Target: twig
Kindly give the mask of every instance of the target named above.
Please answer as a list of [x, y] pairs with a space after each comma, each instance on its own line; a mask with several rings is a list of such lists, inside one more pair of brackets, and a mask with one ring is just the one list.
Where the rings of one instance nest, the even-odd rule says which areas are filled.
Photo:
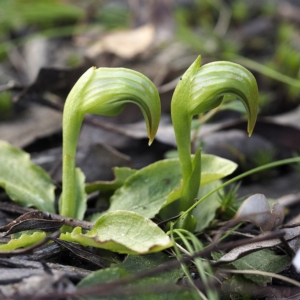
[[[65, 217], [60, 215], [46, 212], [43, 212], [43, 217], [46, 219], [50, 219], [64, 221], [64, 224], [70, 226], [74, 227], [78, 226], [83, 228], [84, 229], [91, 230], [95, 223]], [[0, 210], [1, 210], [12, 213], [22, 214], [33, 211], [37, 211], [35, 209], [27, 208], [20, 207], [20, 206], [4, 202], [2, 202], [1, 205]]]
[[23, 88], [22, 86], [18, 85], [12, 80], [11, 79], [8, 83], [1, 85], [0, 86], [0, 92], [2, 92], [16, 88], [20, 89]]

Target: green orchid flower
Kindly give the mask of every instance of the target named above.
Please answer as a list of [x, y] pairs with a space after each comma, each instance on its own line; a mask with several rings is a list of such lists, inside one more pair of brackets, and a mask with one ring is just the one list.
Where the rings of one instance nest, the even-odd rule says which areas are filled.
[[236, 95], [243, 103], [247, 113], [248, 121], [248, 132], [251, 136], [256, 121], [258, 109], [258, 90], [256, 81], [253, 75], [246, 69], [240, 65], [234, 63], [222, 61], [207, 64], [201, 67], [201, 57], [199, 56], [196, 60], [183, 75], [174, 92], [171, 105], [171, 113], [178, 149], [179, 158], [181, 166], [183, 179], [183, 189], [181, 200], [181, 210], [186, 210], [193, 204], [194, 198], [196, 198], [199, 187], [200, 169], [200, 151], [197, 152], [194, 158], [191, 157], [191, 139], [190, 135], [191, 129], [191, 122], [194, 115], [206, 112], [219, 106], [222, 102], [224, 95], [229, 94]]
[[143, 75], [135, 71], [122, 68], [98, 68], [92, 67], [83, 74], [71, 90], [66, 100], [63, 117], [63, 188], [60, 206], [60, 213], [64, 216], [74, 218], [76, 214], [75, 190], [75, 175], [76, 153], [77, 144], [80, 130], [85, 114], [95, 114], [107, 116], [114, 116], [118, 114], [123, 110], [127, 103], [133, 103], [139, 106], [145, 119], [150, 145], [155, 137], [158, 127], [161, 113], [160, 100], [157, 89], [151, 81]]

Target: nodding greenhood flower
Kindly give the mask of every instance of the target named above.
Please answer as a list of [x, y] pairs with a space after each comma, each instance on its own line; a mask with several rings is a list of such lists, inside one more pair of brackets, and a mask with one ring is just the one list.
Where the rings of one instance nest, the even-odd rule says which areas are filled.
[[248, 121], [248, 132], [251, 136], [256, 121], [258, 109], [258, 90], [256, 81], [253, 75], [246, 69], [239, 64], [223, 61], [215, 62], [200, 66], [201, 59], [200, 55], [182, 77], [176, 88], [172, 98], [171, 109], [172, 119], [178, 148], [179, 158], [181, 165], [183, 177], [183, 189], [184, 193], [181, 200], [182, 205], [180, 209], [185, 210], [192, 205], [194, 198], [196, 197], [195, 192], [190, 193], [187, 191], [192, 191], [199, 190], [192, 186], [199, 183], [195, 183], [190, 186], [191, 174], [193, 171], [193, 164], [191, 156], [191, 141], [190, 137], [191, 127], [191, 122], [194, 115], [206, 112], [219, 106], [222, 102], [224, 95], [229, 94], [236, 95], [243, 103], [247, 113]]
[[127, 103], [133, 103], [139, 106], [145, 119], [149, 138], [149, 145], [151, 144], [156, 134], [158, 127], [161, 113], [160, 100], [157, 89], [151, 81], [145, 76], [135, 71], [122, 68], [98, 68], [92, 67], [81, 76], [68, 95], [65, 105], [63, 117], [63, 189], [61, 201], [61, 215], [69, 217], [74, 217], [76, 213], [76, 206], [74, 202], [75, 196], [75, 168], [76, 150], [79, 134], [83, 119], [85, 114], [95, 114], [107, 116], [113, 116], [118, 114], [123, 110]]

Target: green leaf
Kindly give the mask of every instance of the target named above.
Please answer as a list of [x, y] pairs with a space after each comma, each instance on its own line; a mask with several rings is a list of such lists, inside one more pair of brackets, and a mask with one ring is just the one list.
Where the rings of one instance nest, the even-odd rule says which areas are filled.
[[133, 211], [145, 217], [152, 218], [157, 214], [164, 203], [168, 194], [178, 187], [181, 179], [181, 174], [179, 161], [175, 159], [176, 160], [163, 160], [150, 165], [138, 171], [126, 180], [124, 185], [119, 189], [115, 193], [111, 198], [111, 205], [108, 211], [125, 210]]
[[234, 275], [226, 280], [222, 283], [222, 290], [224, 294], [225, 294], [223, 299], [242, 300], [246, 300], [257, 299], [261, 297], [260, 288], [254, 283], [245, 278], [243, 275], [238, 274], [234, 274]]
[[[202, 202], [192, 211], [192, 215], [198, 220], [197, 225], [195, 231], [197, 232], [201, 232], [206, 228], [208, 227], [210, 223], [215, 217], [216, 211], [221, 205], [221, 200], [219, 194], [219, 192], [217, 191], [206, 199], [206, 200]], [[204, 196], [213, 190], [221, 185], [221, 182], [219, 180], [208, 183], [206, 186], [201, 187], [198, 193], [197, 198], [201, 199]]]
[[85, 234], [81, 234], [81, 228], [77, 227], [70, 233], [62, 234], [61, 239], [72, 242], [76, 242], [86, 246], [90, 246], [109, 250], [121, 253], [132, 254], [143, 254], [161, 251], [172, 246], [172, 243], [170, 239], [155, 223], [148, 219], [135, 213], [127, 211], [116, 211], [114, 212], [109, 212], [100, 217], [91, 230]]
[[10, 198], [21, 205], [26, 207], [33, 206], [40, 210], [53, 213], [55, 212], [54, 205], [55, 196], [54, 195], [54, 186], [49, 175], [41, 168], [31, 163], [29, 154], [28, 154], [4, 141], [0, 141], [0, 186], [3, 187]]
[[[123, 278], [129, 275], [127, 271], [126, 271], [121, 268], [116, 267], [112, 267], [110, 268], [102, 269], [92, 273], [86, 277], [78, 283], [77, 288], [81, 288], [85, 287], [98, 285], [114, 280], [118, 279]], [[88, 298], [91, 299], [93, 298]]]
[[201, 187], [207, 184], [216, 180], [221, 179], [231, 174], [236, 170], [237, 166], [237, 164], [231, 161], [217, 156], [206, 154], [202, 154], [201, 159]]
[[[162, 264], [166, 264], [174, 259], [162, 252], [157, 252], [159, 253], [154, 253], [146, 255], [139, 256], [133, 255], [128, 255], [124, 261], [124, 262], [112, 265], [112, 267], [117, 267], [121, 268], [130, 274], [133, 274], [154, 268]], [[182, 278], [184, 274], [181, 267], [179, 266], [169, 271], [159, 273], [155, 277], [163, 278], [168, 279], [174, 283], [178, 282], [178, 279]]]
[[[114, 195], [111, 198], [111, 205], [108, 211], [123, 210], [133, 211], [145, 217], [152, 218], [158, 213], [163, 206], [170, 203], [179, 198], [181, 194], [180, 183], [182, 176], [180, 166], [179, 159], [169, 159], [156, 162], [138, 171], [127, 179], [122, 187], [116, 191]], [[216, 156], [203, 154], [205, 155], [201, 155], [201, 186], [224, 177], [230, 174], [236, 169], [237, 165], [230, 161]]]
[[[264, 250], [257, 251], [235, 261], [231, 263], [236, 269], [241, 270], [257, 270], [264, 271], [272, 273], [277, 273], [283, 270], [290, 262], [290, 258], [286, 255], [278, 255], [274, 254], [274, 252], [269, 249], [262, 249]], [[267, 283], [272, 280], [268, 277], [260, 275], [256, 275], [244, 274], [246, 278], [262, 286], [266, 286]]]
[[[172, 300], [193, 299], [194, 291], [191, 291], [174, 284], [173, 280], [166, 278], [161, 278], [159, 276], [155, 277], [147, 278], [140, 280], [136, 280], [129, 284], [113, 290], [108, 296], [85, 296], [79, 299], [91, 300], [117, 300], [121, 299], [132, 300]], [[78, 289], [99, 286], [102, 284], [124, 278], [130, 274], [121, 268], [113, 267], [110, 268], [99, 270], [85, 277], [77, 286]], [[167, 285], [172, 291], [164, 292], [156, 287], [162, 288]], [[111, 295], [116, 291], [120, 292], [116, 295]]]
[[[84, 16], [84, 11], [77, 6], [70, 4], [58, 1], [37, 1], [33, 0], [19, 1], [1, 0], [1, 12], [0, 25], [1, 29], [4, 28], [7, 30], [12, 30], [19, 28], [30, 26], [34, 26], [41, 25], [42, 28], [52, 28], [53, 24], [59, 24], [59, 21], [64, 20], [67, 22], [74, 22]], [[56, 32], [56, 37], [61, 32]], [[66, 23], [69, 24], [74, 24], [72, 23]]]
[[44, 232], [36, 232], [31, 235], [26, 234], [22, 234], [18, 239], [14, 239], [10, 240], [7, 244], [0, 245], [0, 251], [11, 251], [19, 248], [23, 248], [28, 247], [32, 245], [37, 243], [46, 237], [46, 233]]
[[89, 194], [96, 191], [101, 190], [101, 193], [105, 193], [114, 192], [114, 191], [122, 186], [126, 180], [128, 178], [136, 172], [136, 170], [126, 167], [116, 167], [112, 169], [116, 178], [112, 181], [99, 181], [86, 184], [86, 193]]

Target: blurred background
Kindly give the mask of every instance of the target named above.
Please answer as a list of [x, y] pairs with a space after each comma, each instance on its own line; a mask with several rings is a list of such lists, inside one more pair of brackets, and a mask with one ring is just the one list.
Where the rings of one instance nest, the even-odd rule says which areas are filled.
[[[84, 71], [91, 66], [104, 67], [126, 67], [142, 72], [154, 82], [160, 92], [162, 103], [162, 120], [155, 144], [149, 148], [146, 141], [146, 134], [141, 113], [137, 107], [129, 105], [119, 116], [111, 118], [89, 116], [83, 127], [79, 143], [78, 164], [87, 175], [87, 181], [112, 178], [111, 166], [124, 165], [139, 168], [164, 157], [176, 156], [176, 146], [170, 118], [170, 105], [172, 94], [179, 78], [198, 55], [202, 55], [202, 64], [218, 60], [228, 60], [245, 66], [255, 75], [259, 88], [260, 116], [252, 138], [248, 139], [246, 131], [245, 111], [239, 102], [227, 97], [222, 107], [211, 115], [196, 116], [193, 125], [193, 148], [203, 147], [204, 152], [216, 154], [233, 160], [239, 163], [241, 171], [279, 159], [297, 155], [300, 147], [300, 112], [298, 108], [300, 101], [300, 5], [298, 1], [270, 0], [152, 0], [105, 1], [85, 0], [0, 0], [0, 138], [31, 153], [34, 161], [48, 170], [56, 180], [60, 181], [61, 131], [61, 120], [63, 105], [69, 91]], [[272, 178], [291, 170], [281, 169], [261, 175], [258, 179]]]

